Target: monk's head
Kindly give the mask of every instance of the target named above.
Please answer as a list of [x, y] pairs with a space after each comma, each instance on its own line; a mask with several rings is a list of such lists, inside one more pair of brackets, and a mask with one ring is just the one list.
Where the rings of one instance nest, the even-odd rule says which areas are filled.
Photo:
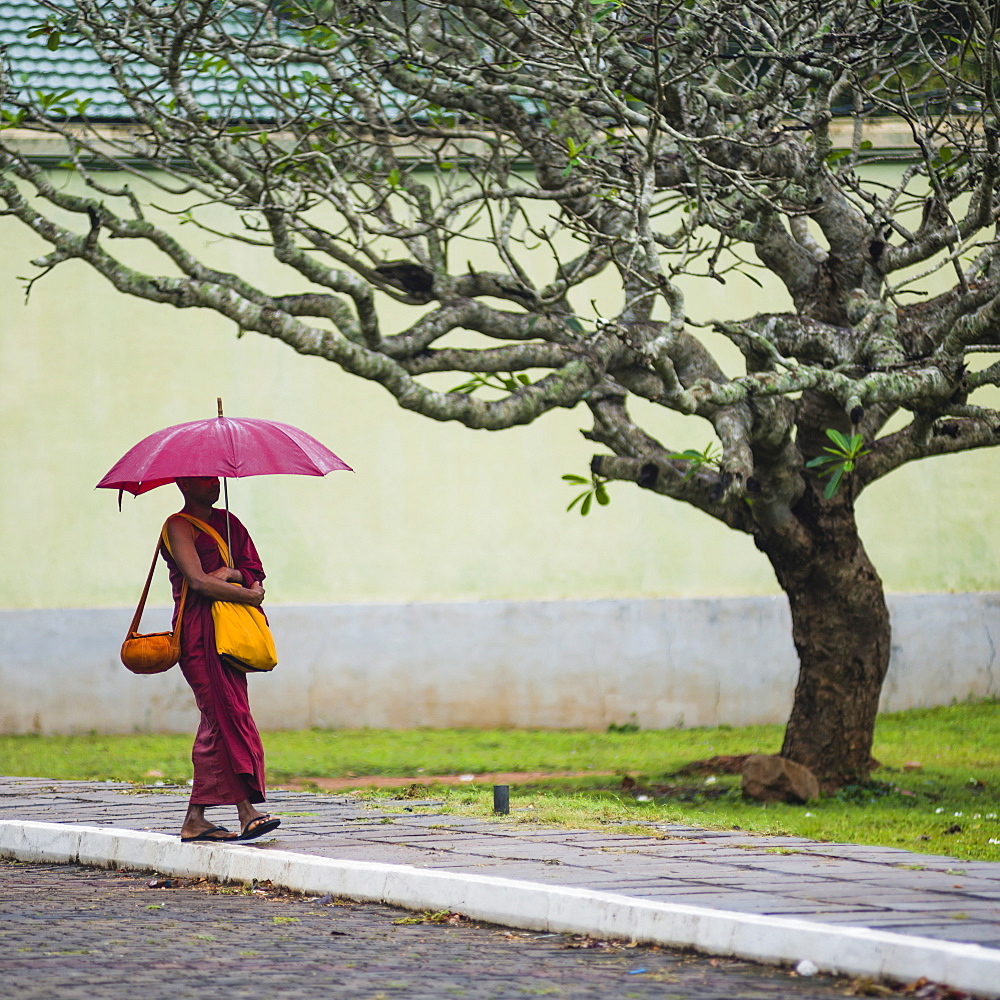
[[220, 494], [220, 481], [218, 477], [205, 476], [203, 477], [179, 477], [175, 481], [186, 501], [192, 501], [200, 505], [211, 507], [218, 501]]

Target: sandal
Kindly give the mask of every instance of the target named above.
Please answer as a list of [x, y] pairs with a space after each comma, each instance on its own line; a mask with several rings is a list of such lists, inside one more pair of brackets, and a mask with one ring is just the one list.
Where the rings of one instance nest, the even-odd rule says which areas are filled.
[[243, 841], [252, 840], [257, 838], [277, 828], [281, 822], [279, 818], [268, 814], [264, 814], [250, 820], [236, 839]]

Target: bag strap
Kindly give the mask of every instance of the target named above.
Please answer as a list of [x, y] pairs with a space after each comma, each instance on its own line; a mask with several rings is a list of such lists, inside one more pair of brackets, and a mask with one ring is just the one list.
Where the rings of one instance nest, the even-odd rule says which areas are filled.
[[[233, 568], [233, 563], [229, 549], [224, 539], [211, 525], [191, 515], [179, 512], [172, 517], [180, 517], [188, 521], [197, 529], [209, 535], [217, 543], [223, 560], [228, 567]], [[168, 552], [172, 555], [167, 534], [167, 521], [162, 528], [162, 538]]]
[[[162, 540], [158, 538], [151, 564], [140, 599], [129, 629], [129, 635], [136, 634], [138, 629], [161, 548]], [[179, 641], [184, 608], [186, 601], [188, 586], [186, 579], [183, 579], [176, 623], [174, 631], [176, 637]]]

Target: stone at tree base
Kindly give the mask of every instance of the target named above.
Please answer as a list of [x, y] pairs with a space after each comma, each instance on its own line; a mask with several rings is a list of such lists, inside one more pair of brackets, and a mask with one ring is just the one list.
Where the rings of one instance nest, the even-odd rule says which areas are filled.
[[809, 768], [795, 762], [776, 755], [749, 755], [742, 766], [742, 790], [744, 796], [766, 803], [779, 802], [802, 804], [820, 797], [820, 787], [817, 778]]

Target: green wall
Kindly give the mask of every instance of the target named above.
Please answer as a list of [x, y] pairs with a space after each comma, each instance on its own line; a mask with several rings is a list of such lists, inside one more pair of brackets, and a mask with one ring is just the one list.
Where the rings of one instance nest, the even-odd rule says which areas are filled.
[[[612, 485], [612, 503], [585, 518], [563, 512], [573, 493], [560, 474], [586, 471], [593, 448], [578, 432], [590, 425], [585, 408], [548, 414], [534, 426], [493, 433], [438, 423], [400, 409], [384, 390], [253, 333], [238, 340], [233, 325], [209, 312], [177, 309], [121, 296], [83, 264], [63, 263], [35, 285], [27, 305], [19, 275], [34, 274], [28, 261], [46, 247], [14, 219], [0, 222], [0, 608], [124, 606], [136, 600], [160, 522], [180, 505], [174, 486], [116, 505], [116, 494], [92, 486], [132, 443], [162, 426], [212, 416], [220, 394], [229, 416], [259, 416], [297, 424], [320, 438], [357, 470], [318, 479], [277, 476], [232, 482], [232, 507], [251, 527], [269, 572], [269, 602], [290, 604], [766, 594], [778, 592], [769, 567], [750, 541], [691, 509], [624, 484]], [[997, 534], [993, 500], [1000, 482], [997, 452], [980, 452], [907, 467], [865, 493], [858, 506], [864, 537], [890, 591], [997, 589]], [[690, 312], [699, 319], [745, 315], [788, 302], [783, 290], [731, 278], [725, 286], [710, 282], [688, 284]], [[205, 251], [211, 263], [257, 280], [269, 291], [294, 291], [275, 262], [245, 247], [208, 239]], [[656, 412], [650, 425], [672, 448], [703, 447], [712, 437], [708, 423]], [[188, 226], [180, 232], [191, 246], [205, 239]], [[612, 288], [594, 294], [614, 309]], [[162, 575], [158, 600], [167, 596]]]

